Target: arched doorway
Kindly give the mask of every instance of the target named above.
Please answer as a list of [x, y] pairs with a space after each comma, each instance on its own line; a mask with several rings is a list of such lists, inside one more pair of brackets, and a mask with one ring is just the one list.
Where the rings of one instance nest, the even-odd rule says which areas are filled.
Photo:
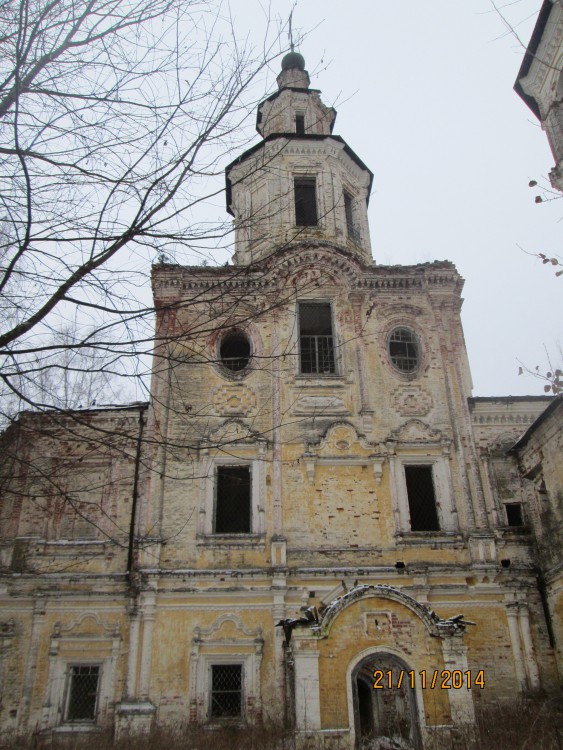
[[[357, 747], [372, 750], [419, 750], [422, 746], [421, 741], [415, 690], [411, 687], [408, 665], [393, 654], [384, 652], [368, 655], [358, 663], [352, 673], [352, 685], [356, 742]], [[399, 687], [398, 683], [401, 672], [403, 676]]]

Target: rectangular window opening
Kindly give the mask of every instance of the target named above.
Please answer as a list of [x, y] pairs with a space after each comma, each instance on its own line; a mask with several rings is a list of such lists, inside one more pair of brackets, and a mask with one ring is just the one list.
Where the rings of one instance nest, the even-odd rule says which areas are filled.
[[405, 465], [404, 467], [412, 531], [436, 531], [440, 530], [434, 486], [432, 472], [432, 466]]
[[352, 196], [348, 193], [344, 191], [344, 203], [346, 222], [348, 236], [355, 242], [359, 244], [360, 238], [359, 232], [354, 220], [354, 202]]
[[524, 526], [523, 508], [521, 503], [506, 503], [505, 506], [507, 521], [508, 526], [513, 527], [520, 527]]
[[250, 465], [231, 465], [229, 466], [217, 466], [216, 477], [216, 496], [214, 534], [246, 534], [251, 532], [251, 476]]
[[317, 206], [316, 201], [316, 177], [295, 177], [294, 180], [296, 225], [301, 226], [317, 226], [318, 222]]
[[300, 370], [302, 374], [334, 374], [336, 371], [331, 307], [329, 303], [301, 302], [299, 308]]
[[211, 700], [210, 715], [212, 719], [234, 719], [242, 717], [242, 664], [213, 664], [211, 668]]
[[305, 114], [298, 111], [295, 115], [295, 130], [296, 134], [305, 134]]
[[100, 667], [91, 665], [78, 665], [70, 667], [68, 678], [68, 698], [66, 720], [70, 722], [94, 722], [96, 718], [98, 691], [100, 672]]

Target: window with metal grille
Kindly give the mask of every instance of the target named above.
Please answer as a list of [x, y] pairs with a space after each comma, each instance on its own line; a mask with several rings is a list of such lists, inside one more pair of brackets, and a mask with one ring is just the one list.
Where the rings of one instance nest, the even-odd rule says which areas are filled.
[[344, 191], [344, 203], [346, 222], [348, 236], [355, 242], [359, 243], [360, 239], [359, 232], [355, 224], [354, 217], [354, 204], [352, 196], [348, 193]]
[[336, 373], [331, 307], [329, 303], [311, 302], [301, 302], [299, 306], [300, 372], [304, 374], [332, 374]]
[[297, 112], [295, 115], [295, 130], [296, 134], [305, 134], [305, 117], [304, 113]]
[[411, 531], [438, 531], [440, 527], [438, 517], [432, 470], [432, 466], [405, 465], [404, 467], [410, 515]]
[[223, 466], [216, 467], [216, 489], [214, 527], [214, 534], [243, 534], [251, 532], [251, 476], [250, 465], [233, 465]]
[[506, 503], [505, 508], [508, 526], [515, 527], [520, 527], [524, 525], [523, 511], [521, 503]]
[[294, 177], [295, 209], [296, 225], [301, 226], [317, 226], [318, 220], [316, 197], [316, 177]]
[[388, 346], [390, 359], [395, 367], [400, 371], [404, 373], [410, 373], [415, 371], [418, 367], [420, 360], [420, 348], [418, 340], [414, 332], [407, 328], [400, 327], [394, 329], [390, 334]]
[[77, 665], [69, 667], [68, 682], [68, 692], [66, 718], [67, 722], [93, 722], [96, 718], [97, 702], [100, 671], [100, 667], [91, 665]]
[[242, 672], [243, 668], [241, 664], [212, 664], [211, 672], [210, 717], [214, 719], [234, 719], [242, 716]]

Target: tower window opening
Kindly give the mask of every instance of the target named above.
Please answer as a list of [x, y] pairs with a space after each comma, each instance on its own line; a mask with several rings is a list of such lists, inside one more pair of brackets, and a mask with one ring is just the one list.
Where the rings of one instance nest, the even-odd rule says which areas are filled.
[[214, 534], [247, 534], [251, 532], [251, 473], [249, 465], [217, 465], [214, 526]]
[[505, 503], [505, 509], [508, 526], [513, 527], [520, 527], [524, 526], [524, 521], [522, 505], [521, 503]]
[[417, 338], [413, 331], [407, 328], [400, 327], [393, 330], [390, 335], [388, 344], [389, 354], [391, 360], [396, 369], [403, 373], [412, 373], [418, 368], [420, 361], [420, 346]]
[[331, 307], [329, 303], [311, 302], [301, 302], [299, 308], [300, 370], [302, 374], [334, 374], [336, 370]]
[[440, 531], [432, 469], [432, 465], [406, 465], [404, 468], [410, 516], [411, 531]]
[[344, 197], [344, 203], [346, 223], [347, 231], [348, 235], [354, 242], [359, 243], [360, 241], [360, 234], [354, 220], [354, 201], [351, 195], [345, 191], [343, 195]]
[[296, 225], [301, 226], [318, 226], [318, 219], [316, 197], [316, 177], [294, 177], [295, 204], [295, 211]]
[[296, 134], [305, 134], [305, 114], [301, 112], [297, 112], [295, 115], [295, 130]]

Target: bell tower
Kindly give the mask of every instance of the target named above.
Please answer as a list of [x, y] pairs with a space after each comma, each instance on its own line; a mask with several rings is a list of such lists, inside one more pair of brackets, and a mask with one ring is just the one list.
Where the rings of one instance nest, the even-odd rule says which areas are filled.
[[293, 50], [283, 58], [280, 72], [277, 78], [278, 90], [259, 104], [257, 114], [257, 130], [263, 139], [231, 163], [226, 169], [227, 209], [235, 220], [235, 252], [233, 258], [234, 265], [249, 265], [257, 262], [277, 251], [307, 241], [313, 241], [347, 250], [365, 263], [372, 263], [367, 208], [373, 176], [371, 172], [341, 137], [332, 133], [337, 112], [322, 102], [319, 91], [310, 87], [310, 81], [303, 56]]

